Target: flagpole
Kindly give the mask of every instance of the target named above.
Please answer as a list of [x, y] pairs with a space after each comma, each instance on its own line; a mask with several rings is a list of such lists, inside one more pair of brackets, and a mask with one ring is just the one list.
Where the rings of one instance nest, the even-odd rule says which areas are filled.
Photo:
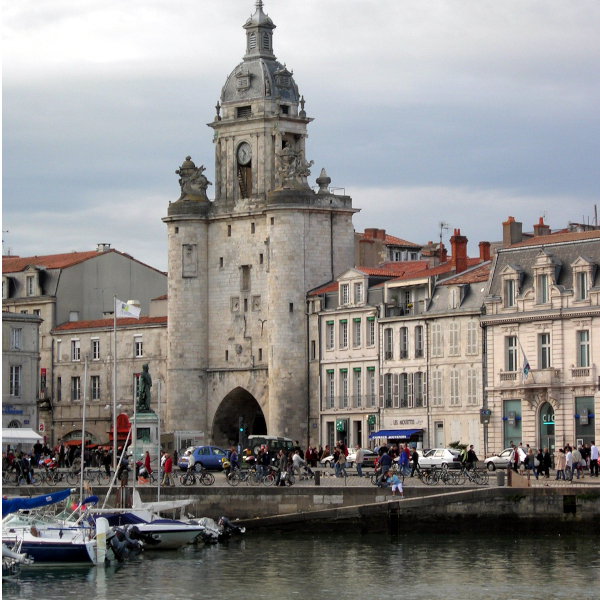
[[117, 465], [117, 429], [116, 424], [117, 420], [116, 416], [117, 404], [117, 310], [116, 305], [117, 299], [115, 294], [113, 303], [114, 315], [114, 326], [113, 339], [114, 343], [113, 358], [113, 469], [116, 473]]
[[161, 459], [160, 455], [161, 447], [161, 379], [158, 379], [158, 442], [157, 465], [157, 501], [160, 501], [160, 487], [161, 483], [160, 474], [160, 465]]
[[82, 426], [82, 440], [81, 459], [80, 482], [80, 507], [83, 500], [83, 484], [85, 461], [84, 463], [85, 451], [85, 425], [86, 409], [87, 387], [88, 358], [87, 352], [84, 357], [85, 361], [84, 374], [84, 384], [83, 403]]

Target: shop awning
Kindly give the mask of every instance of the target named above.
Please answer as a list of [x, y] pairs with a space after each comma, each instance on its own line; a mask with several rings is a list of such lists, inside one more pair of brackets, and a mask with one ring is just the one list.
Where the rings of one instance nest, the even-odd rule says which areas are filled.
[[421, 433], [424, 429], [408, 429], [404, 430], [381, 430], [373, 433], [369, 435], [369, 439], [379, 438], [392, 439], [409, 439], [413, 435], [417, 433]]
[[9, 444], [27, 443], [34, 444], [39, 441], [43, 441], [43, 438], [30, 428], [2, 428], [2, 443]]

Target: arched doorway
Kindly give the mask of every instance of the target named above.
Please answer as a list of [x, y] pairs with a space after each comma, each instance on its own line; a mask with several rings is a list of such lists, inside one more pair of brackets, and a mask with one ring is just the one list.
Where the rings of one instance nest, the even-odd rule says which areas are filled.
[[546, 402], [541, 406], [539, 416], [540, 448], [548, 448], [551, 456], [554, 454], [555, 446], [555, 421], [554, 408], [550, 403]]
[[239, 387], [226, 394], [215, 414], [212, 430], [212, 439], [214, 444], [225, 448], [238, 443], [240, 418], [243, 419], [245, 435], [267, 435], [267, 430], [265, 418], [261, 408], [254, 396], [243, 388]]

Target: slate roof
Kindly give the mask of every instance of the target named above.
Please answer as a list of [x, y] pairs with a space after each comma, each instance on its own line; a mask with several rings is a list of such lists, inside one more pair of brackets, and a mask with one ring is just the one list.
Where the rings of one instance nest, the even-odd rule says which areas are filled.
[[592, 230], [594, 231], [572, 232], [561, 232], [544, 236], [532, 237], [510, 246], [510, 248], [533, 246], [547, 246], [552, 244], [587, 240], [600, 239], [600, 230]]

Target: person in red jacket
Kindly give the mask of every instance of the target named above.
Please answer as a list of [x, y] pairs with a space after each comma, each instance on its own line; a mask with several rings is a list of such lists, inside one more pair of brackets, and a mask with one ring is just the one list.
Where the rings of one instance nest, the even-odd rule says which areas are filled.
[[175, 485], [172, 478], [172, 471], [173, 463], [170, 454], [166, 452], [166, 459], [164, 465], [164, 475], [163, 480], [161, 485], [169, 485], [173, 486]]

